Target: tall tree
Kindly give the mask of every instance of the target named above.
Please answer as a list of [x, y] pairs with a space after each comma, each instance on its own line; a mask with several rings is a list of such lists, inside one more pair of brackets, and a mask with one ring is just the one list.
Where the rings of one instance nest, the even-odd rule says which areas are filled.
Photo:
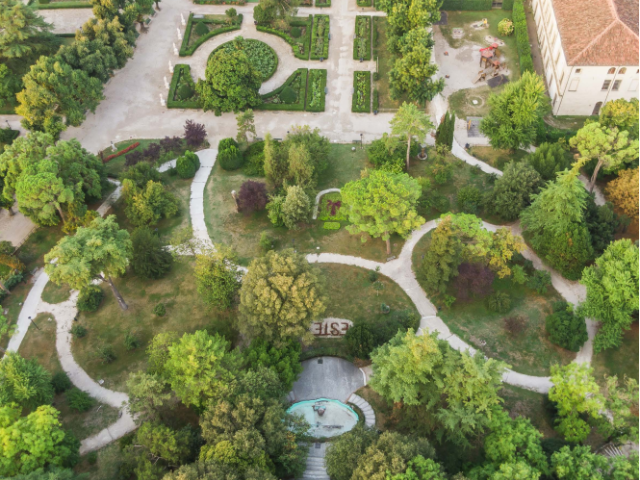
[[520, 148], [526, 148], [532, 144], [535, 139], [537, 126], [546, 105], [545, 87], [542, 78], [535, 73], [525, 72], [520, 80], [508, 83], [500, 94], [491, 94], [488, 101], [490, 109], [489, 114], [484, 117], [480, 125], [481, 132], [489, 138], [492, 147], [513, 150]]
[[179, 201], [177, 197], [167, 190], [162, 183], [156, 182], [149, 180], [145, 186], [141, 190], [130, 180], [124, 180], [122, 187], [122, 194], [127, 204], [125, 211], [127, 217], [132, 224], [138, 226], [152, 226], [156, 224], [163, 218], [170, 218], [178, 214], [179, 208]]
[[436, 22], [440, 19], [439, 3], [435, 0], [382, 0], [377, 4], [377, 8], [387, 13], [389, 23], [395, 34], [400, 35], [413, 29], [424, 29]]
[[167, 391], [166, 385], [160, 375], [155, 373], [151, 374], [140, 371], [130, 374], [126, 384], [129, 397], [126, 407], [130, 414], [137, 416], [137, 421], [154, 421], [158, 416], [158, 409], [166, 404], [172, 395]]
[[64, 186], [62, 179], [51, 173], [39, 173], [34, 175], [25, 174], [21, 176], [16, 186], [16, 196], [20, 211], [33, 220], [37, 224], [45, 226], [58, 225], [60, 218], [64, 223], [66, 220], [62, 210], [65, 204], [67, 209], [74, 200], [74, 195], [72, 191]]
[[622, 98], [610, 101], [605, 104], [600, 111], [599, 116], [599, 123], [610, 128], [616, 127], [620, 130], [628, 130], [630, 134], [630, 138], [634, 139], [638, 139], [638, 126], [640, 113], [639, 99], [635, 98], [628, 100]]
[[506, 165], [502, 176], [497, 179], [491, 192], [489, 197], [490, 207], [494, 213], [500, 216], [506, 220], [512, 221], [517, 219], [523, 209], [530, 205], [532, 196], [538, 193], [543, 182], [537, 171], [529, 164], [525, 162], [517, 162], [511, 161]]
[[13, 203], [17, 183], [21, 175], [25, 172], [35, 173], [37, 164], [43, 159], [47, 157], [47, 149], [53, 142], [53, 138], [51, 135], [39, 132], [31, 132], [27, 135], [16, 138], [12, 144], [5, 147], [4, 151], [0, 156], [0, 174], [3, 178], [3, 187], [2, 194], [4, 199]]
[[427, 133], [435, 128], [429, 117], [414, 104], [404, 102], [390, 122], [392, 133], [396, 135], [406, 135], [407, 139], [406, 162], [406, 168], [409, 169], [410, 165], [410, 157], [411, 143], [414, 136], [418, 142], [424, 142], [426, 137]]
[[288, 166], [288, 159], [285, 154], [285, 150], [278, 141], [274, 140], [271, 134], [267, 133], [265, 137], [264, 154], [264, 169], [267, 180], [278, 189], [282, 186], [284, 182], [288, 177], [289, 173]]
[[108, 283], [121, 308], [125, 310], [129, 308], [113, 283], [112, 277], [124, 274], [132, 252], [132, 246], [129, 234], [126, 230], [119, 229], [114, 215], [110, 215], [106, 219], [100, 218], [93, 220], [89, 226], [79, 228], [74, 236], [64, 236], [45, 257], [45, 271], [54, 283], [58, 284], [67, 283], [72, 289], [80, 290], [88, 285], [95, 279]]
[[444, 293], [451, 278], [458, 275], [458, 267], [462, 260], [461, 254], [462, 246], [460, 240], [455, 233], [455, 228], [453, 224], [451, 216], [445, 216], [438, 224], [436, 228], [432, 233], [428, 250], [418, 272], [419, 276], [426, 288], [428, 294]]
[[624, 330], [628, 330], [633, 320], [633, 313], [639, 309], [639, 276], [638, 272], [639, 252], [638, 246], [626, 239], [613, 242], [600, 257], [596, 259], [595, 264], [584, 269], [580, 282], [587, 287], [587, 297], [581, 308], [584, 315], [594, 318], [602, 323], [594, 342], [594, 351], [598, 352], [608, 348], [619, 347], [621, 342]]
[[325, 310], [325, 299], [322, 294], [322, 279], [319, 272], [308, 263], [305, 257], [290, 250], [285, 250], [280, 252], [270, 251], [265, 256], [254, 259], [243, 279], [240, 291], [240, 316], [238, 325], [240, 332], [251, 338], [262, 338], [277, 345], [282, 345], [290, 339], [301, 339], [307, 343], [313, 338], [308, 328]]
[[252, 133], [253, 137], [257, 136], [255, 127], [254, 114], [252, 109], [248, 109], [244, 111], [237, 114], [236, 118], [238, 130], [236, 140], [239, 143], [250, 142], [252, 138], [248, 135]]
[[609, 128], [596, 122], [587, 124], [577, 132], [576, 136], [570, 139], [569, 144], [578, 150], [578, 165], [582, 166], [591, 160], [598, 159], [589, 183], [589, 192], [593, 191], [598, 174], [601, 167], [608, 173], [618, 170], [625, 163], [638, 158], [639, 145], [637, 140], [629, 140], [629, 131], [619, 131], [617, 127]]
[[640, 210], [639, 207], [639, 168], [629, 169], [620, 171], [616, 179], [608, 183], [606, 188], [606, 192], [611, 202], [633, 221], [637, 223]]
[[161, 243], [159, 237], [147, 227], [138, 227], [131, 234], [132, 249], [131, 264], [132, 269], [135, 274], [143, 278], [150, 279], [157, 279], [161, 278], [169, 272], [173, 261], [173, 256], [166, 246]]
[[51, 384], [51, 374], [47, 371], [34, 359], [26, 359], [14, 352], [8, 352], [0, 363], [0, 403], [5, 404], [13, 402], [32, 410], [41, 405], [50, 404], [53, 399], [53, 388]]
[[420, 455], [410, 461], [405, 472], [386, 477], [390, 480], [446, 480], [446, 474], [441, 465], [432, 459], [425, 458]]
[[240, 284], [241, 274], [237, 266], [237, 255], [233, 249], [225, 245], [219, 244], [213, 249], [206, 249], [196, 254], [196, 265], [194, 271], [198, 292], [206, 304], [217, 308], [228, 309], [234, 304]]
[[417, 202], [421, 195], [422, 191], [418, 182], [407, 174], [403, 173], [393, 173], [380, 170], [373, 170], [365, 177], [359, 180], [349, 182], [341, 189], [342, 199], [349, 207], [349, 221], [353, 224], [346, 227], [351, 234], [365, 233], [375, 238], [381, 237], [386, 243], [388, 256], [391, 253], [390, 235], [396, 233], [405, 237], [413, 230], [421, 226], [425, 220], [417, 214], [416, 209]]
[[571, 161], [570, 157], [562, 144], [558, 143], [542, 143], [536, 150], [527, 157], [528, 162], [540, 175], [544, 181], [548, 181], [555, 180], [557, 173], [569, 168]]
[[577, 445], [576, 447], [565, 446], [551, 455], [551, 464], [552, 470], [558, 479], [585, 480], [605, 480], [603, 472], [608, 470], [609, 466], [606, 457], [592, 453], [590, 447]]
[[363, 425], [358, 424], [350, 431], [340, 436], [330, 443], [326, 450], [325, 463], [327, 472], [333, 480], [350, 480], [361, 456], [364, 454], [368, 447], [374, 443], [378, 437], [376, 431], [372, 428], [368, 428]]

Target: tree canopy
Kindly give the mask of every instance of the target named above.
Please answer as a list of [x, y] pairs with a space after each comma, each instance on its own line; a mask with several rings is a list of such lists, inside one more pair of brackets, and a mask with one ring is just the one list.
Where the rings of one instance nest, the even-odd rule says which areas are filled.
[[53, 388], [51, 384], [51, 374], [47, 371], [34, 359], [26, 359], [14, 352], [8, 352], [0, 363], [0, 404], [16, 403], [21, 406], [32, 410], [41, 405], [51, 404], [53, 398]]
[[418, 109], [415, 104], [403, 102], [403, 103], [394, 116], [390, 123], [392, 133], [396, 135], [403, 135], [407, 137], [406, 166], [408, 170], [409, 168], [411, 145], [412, 138], [415, 136], [418, 142], [424, 142], [426, 137], [427, 133], [435, 128], [428, 115]]
[[608, 183], [606, 189], [607, 196], [618, 208], [633, 221], [637, 223], [639, 214], [639, 168], [623, 170], [619, 172], [618, 178]]

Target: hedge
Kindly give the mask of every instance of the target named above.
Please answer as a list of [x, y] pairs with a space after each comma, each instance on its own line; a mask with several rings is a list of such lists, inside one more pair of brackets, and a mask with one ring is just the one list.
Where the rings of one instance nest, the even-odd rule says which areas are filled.
[[88, 8], [92, 8], [92, 4], [87, 1], [72, 1], [66, 2], [44, 3], [40, 3], [36, 0], [29, 5], [35, 10], [42, 9], [67, 9]]
[[273, 91], [260, 96], [264, 100], [279, 94], [287, 86], [292, 86], [294, 81], [299, 77], [300, 86], [298, 92], [298, 102], [294, 104], [274, 104], [264, 103], [254, 108], [254, 110], [276, 110], [299, 111], [304, 111], [305, 105], [307, 78], [308, 69], [304, 68], [300, 68], [293, 72], [285, 82], [279, 87]]
[[[290, 26], [305, 26], [306, 28], [305, 36], [301, 41], [293, 38], [286, 33], [270, 27], [262, 25], [257, 25], [256, 30], [263, 32], [273, 34], [282, 38], [292, 46], [293, 53], [296, 58], [307, 60], [309, 59], [310, 44], [312, 21], [312, 15], [309, 15], [308, 20], [294, 20], [290, 22]], [[303, 51], [300, 53], [300, 46], [302, 46]]]
[[339, 230], [341, 225], [340, 222], [324, 222], [323, 227], [323, 229], [328, 230]]
[[331, 0], [322, 1], [318, 0], [316, 0], [315, 6], [318, 7], [330, 7], [331, 5]]
[[103, 158], [103, 163], [106, 163], [113, 159], [118, 157], [129, 152], [129, 151], [133, 150], [139, 146], [141, 144], [138, 142], [136, 142], [120, 151], [114, 154], [107, 156], [104, 160]]
[[[370, 113], [371, 109], [371, 72], [367, 71], [354, 71], [353, 84], [354, 92], [352, 98], [352, 112], [361, 113]], [[364, 80], [364, 91], [361, 92], [363, 96], [364, 105], [361, 107], [357, 107], [357, 100], [359, 96], [358, 83], [359, 78]]]
[[503, 0], [502, 7], [503, 10], [512, 10], [513, 8], [514, 0]]
[[493, 0], [444, 0], [440, 10], [448, 11], [452, 10], [471, 11], [476, 11], [491, 10], [492, 6]]
[[371, 60], [371, 40], [372, 18], [371, 16], [356, 16], [356, 26], [355, 30], [356, 34], [356, 38], [354, 39], [353, 52], [353, 59], [357, 60], [361, 59], [358, 53], [358, 41], [362, 38], [359, 34], [359, 23], [366, 25], [366, 31], [364, 35], [365, 47], [365, 53], [362, 58], [367, 61]]
[[371, 0], [357, 0], [357, 6], [362, 7], [370, 7], [372, 3], [371, 4]]
[[513, 18], [517, 48], [519, 57], [520, 68], [521, 74], [527, 71], [534, 72], [534, 69], [528, 32], [526, 14], [524, 9], [523, 0], [514, 0], [512, 18]]
[[193, 0], [195, 4], [208, 4], [219, 5], [223, 4], [230, 5], [239, 5], [241, 6], [246, 4], [248, 0]]
[[[310, 60], [320, 60], [320, 58], [327, 59], [329, 51], [329, 38], [330, 24], [329, 15], [315, 15], [313, 19], [313, 26], [311, 38], [310, 49]], [[323, 42], [322, 51], [319, 55], [315, 53], [315, 47], [317, 44], [318, 28], [319, 20], [326, 19], [326, 27], [323, 33]]]
[[241, 24], [243, 20], [243, 14], [238, 14], [238, 19], [233, 25], [213, 30], [198, 39], [193, 45], [189, 46], [188, 45], [189, 40], [194, 23], [202, 22], [204, 23], [219, 24], [223, 24], [227, 23], [223, 20], [200, 18], [194, 20], [193, 15], [191, 12], [187, 23], [179, 53], [179, 56], [191, 56], [200, 45], [209, 39], [217, 35], [235, 30], [239, 30], [241, 28]]
[[[327, 69], [311, 69], [308, 76], [306, 97], [305, 110], [311, 112], [323, 112], [325, 109], [325, 90], [327, 78]], [[313, 106], [309, 105], [312, 103], [315, 91], [319, 91], [319, 103]]]
[[183, 109], [190, 108], [202, 108], [199, 102], [195, 100], [185, 100], [187, 101], [174, 100], [181, 76], [182, 75], [191, 75], [189, 65], [179, 64], [175, 66], [168, 94], [167, 105], [168, 108], [179, 108]]

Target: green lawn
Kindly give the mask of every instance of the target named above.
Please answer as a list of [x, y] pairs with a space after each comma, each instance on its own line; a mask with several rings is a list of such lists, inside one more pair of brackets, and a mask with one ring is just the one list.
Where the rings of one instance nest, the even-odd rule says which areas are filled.
[[471, 155], [500, 170], [503, 170], [505, 164], [512, 160], [518, 162], [530, 154], [524, 150], [517, 150], [514, 152], [502, 149], [495, 149], [489, 146], [473, 146], [468, 150]]
[[[449, 97], [449, 103], [450, 109], [455, 114], [457, 118], [465, 119], [470, 116], [475, 117], [483, 117], [489, 113], [489, 109], [488, 100], [491, 93], [498, 94], [502, 90], [502, 86], [493, 89], [486, 85], [483, 85], [478, 87], [469, 89], [462, 89], [452, 93]], [[473, 100], [477, 100], [477, 104], [473, 104]]]
[[594, 373], [599, 383], [604, 384], [604, 375], [610, 376], [617, 375], [619, 379], [625, 376], [639, 380], [639, 332], [638, 323], [636, 320], [631, 326], [630, 330], [625, 331], [622, 344], [619, 348], [606, 350], [593, 356], [592, 365], [594, 369]]
[[65, 284], [58, 286], [50, 280], [46, 285], [43, 291], [42, 296], [42, 300], [50, 304], [56, 304], [61, 303], [65, 301], [69, 298], [71, 291], [70, 287]]

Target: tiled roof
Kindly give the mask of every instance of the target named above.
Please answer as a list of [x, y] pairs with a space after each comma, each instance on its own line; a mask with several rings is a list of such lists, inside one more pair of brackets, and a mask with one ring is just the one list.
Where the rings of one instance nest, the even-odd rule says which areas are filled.
[[558, 25], [562, 46], [564, 50], [568, 65], [599, 66], [611, 66], [638, 65], [639, 51], [638, 24], [638, 17], [639, 9], [638, 0], [551, 0]]

